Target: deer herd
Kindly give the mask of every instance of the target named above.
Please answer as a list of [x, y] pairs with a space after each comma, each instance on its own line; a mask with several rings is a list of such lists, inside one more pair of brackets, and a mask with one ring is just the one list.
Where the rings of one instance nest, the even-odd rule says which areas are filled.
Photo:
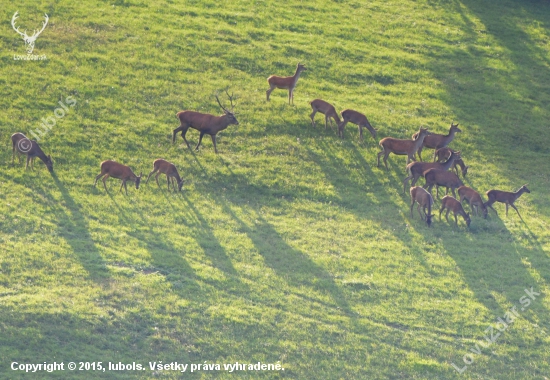
[[[383, 150], [377, 154], [377, 167], [381, 166], [379, 158], [383, 157], [385, 168], [389, 170], [387, 162], [390, 153], [407, 156], [406, 175], [403, 181], [405, 193], [408, 181], [412, 179], [409, 190], [411, 199], [410, 214], [413, 219], [413, 209], [416, 202], [419, 216], [430, 227], [432, 223], [434, 200], [432, 193], [433, 186], [436, 186], [436, 198], [439, 198], [439, 187], [446, 187], [445, 195], [441, 200], [440, 216], [446, 210], [445, 216], [448, 222], [448, 215], [452, 211], [458, 226], [457, 214], [461, 216], [469, 228], [471, 221], [470, 214], [465, 212], [462, 203], [466, 199], [472, 212], [478, 215], [481, 210], [482, 217], [487, 218], [489, 207], [496, 213], [492, 205], [497, 201], [506, 204], [506, 217], [510, 205], [521, 216], [514, 203], [524, 192], [531, 193], [525, 184], [517, 192], [509, 192], [498, 190], [490, 190], [486, 192], [489, 201], [484, 202], [478, 192], [464, 184], [459, 177], [458, 165], [461, 169], [462, 178], [466, 176], [468, 169], [461, 157], [461, 152], [447, 148], [458, 132], [463, 132], [452, 122], [448, 134], [438, 134], [429, 132], [427, 128], [422, 127], [408, 139], [401, 139], [386, 137], [379, 141], [379, 145]], [[233, 96], [226, 91], [231, 105], [231, 111], [224, 107], [216, 94], [217, 103], [224, 112], [219, 116], [187, 110], [176, 113], [181, 125], [172, 131], [172, 144], [179, 132], [189, 149], [191, 147], [185, 136], [190, 127], [199, 131], [199, 139], [195, 151], [201, 144], [203, 136], [207, 134], [211, 136], [215, 152], [217, 154], [216, 135], [230, 125], [239, 125], [234, 112]], [[355, 110], [347, 109], [341, 112], [341, 119], [333, 105], [321, 99], [315, 99], [309, 103], [312, 109], [310, 116], [312, 127], [316, 126], [314, 118], [317, 112], [325, 115], [325, 130], [334, 121], [338, 128], [338, 136], [343, 139], [345, 126], [349, 122], [358, 125], [359, 137], [363, 141], [363, 128], [367, 129], [376, 141], [377, 130], [370, 123], [365, 115]], [[53, 164], [51, 156], [45, 154], [36, 141], [30, 140], [21, 132], [12, 135], [12, 165], [17, 154], [20, 160], [21, 153], [27, 156], [26, 169], [31, 165], [32, 170], [36, 156], [43, 161], [49, 171], [53, 173]], [[107, 192], [106, 180], [111, 177], [121, 180], [120, 192], [124, 188], [127, 195], [126, 181], [132, 181], [138, 190], [143, 173], [138, 176], [127, 166], [108, 159], [100, 164], [101, 172], [95, 178], [94, 187], [100, 177]], [[145, 183], [156, 173], [155, 180], [159, 186], [158, 178], [161, 173], [166, 175], [169, 191], [172, 184], [175, 191], [181, 191], [184, 182], [175, 165], [163, 159], [156, 159], [153, 163], [153, 169], [149, 174]], [[266, 91], [267, 102], [275, 88], [288, 90], [288, 102], [293, 104], [294, 91], [301, 73], [307, 69], [299, 62], [294, 75], [289, 77], [272, 75], [267, 80], [270, 88]], [[434, 149], [433, 162], [422, 161], [421, 154], [424, 148]], [[414, 186], [420, 177], [425, 177], [425, 187]], [[450, 188], [453, 197], [447, 195]]]

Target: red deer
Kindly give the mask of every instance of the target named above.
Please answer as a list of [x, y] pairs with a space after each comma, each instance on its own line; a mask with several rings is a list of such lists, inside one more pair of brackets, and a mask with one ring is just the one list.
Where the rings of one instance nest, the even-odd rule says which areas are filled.
[[334, 119], [339, 128], [341, 121], [333, 105], [323, 100], [319, 99], [316, 99], [310, 102], [313, 111], [310, 116], [312, 123], [313, 127], [315, 127], [314, 115], [319, 112], [325, 115], [325, 129], [327, 129], [328, 122], [330, 118], [331, 125], [332, 127], [332, 119]]
[[433, 168], [442, 170], [446, 171], [449, 170], [456, 161], [456, 160], [460, 159], [460, 152], [452, 152], [452, 153], [448, 160], [444, 163], [440, 163], [418, 162], [414, 162], [407, 165], [406, 172], [410, 174], [403, 180], [404, 186], [404, 193], [405, 193], [408, 180], [412, 179], [411, 186], [414, 186], [418, 179], [428, 170]]
[[200, 135], [198, 143], [195, 150], [198, 150], [204, 135], [208, 133], [211, 137], [215, 149], [215, 153], [218, 153], [216, 143], [216, 137], [217, 133], [225, 129], [230, 125], [240, 125], [233, 112], [233, 97], [226, 92], [231, 102], [231, 112], [222, 106], [217, 95], [216, 96], [217, 102], [224, 112], [224, 114], [219, 116], [192, 111], [181, 111], [176, 114], [180, 121], [180, 126], [173, 130], [173, 136], [172, 141], [175, 142], [176, 134], [181, 131], [181, 135], [189, 148], [191, 148], [186, 138], [186, 133], [190, 127], [199, 131]]
[[[422, 220], [426, 219], [427, 226], [431, 226], [432, 220], [433, 215], [431, 213], [431, 209], [434, 203], [432, 195], [425, 190], [421, 187], [417, 186], [417, 187], [410, 187], [411, 203], [410, 211], [411, 213], [411, 218], [413, 218], [413, 207], [416, 201], [418, 204], [418, 212]], [[421, 207], [424, 212], [424, 217], [421, 212]]]
[[365, 115], [354, 110], [348, 109], [341, 112], [341, 114], [343, 119], [342, 123], [339, 127], [339, 136], [343, 139], [345, 125], [349, 122], [358, 125], [359, 130], [360, 140], [363, 140], [363, 129], [364, 127], [368, 129], [375, 140], [376, 140], [376, 134], [377, 130], [372, 127]]
[[457, 214], [460, 214], [464, 219], [464, 220], [469, 228], [471, 222], [470, 215], [465, 212], [460, 202], [456, 199], [447, 195], [442, 198], [442, 206], [440, 210], [439, 215], [441, 221], [441, 214], [443, 210], [447, 209], [446, 215], [446, 219], [448, 223], [448, 216], [450, 211], [453, 211], [456, 225], [458, 226], [458, 221]]
[[456, 132], [462, 132], [458, 127], [458, 122], [455, 126], [452, 122], [451, 126], [448, 134], [446, 135], [432, 133], [425, 138], [423, 144], [418, 151], [419, 160], [422, 161], [421, 154], [423, 148], [425, 147], [429, 148], [438, 149], [446, 146], [452, 141], [454, 137]]
[[493, 190], [487, 191], [488, 200], [485, 204], [486, 206], [491, 208], [496, 214], [498, 212], [492, 207], [493, 203], [497, 202], [506, 203], [506, 216], [508, 216], [508, 205], [515, 209], [521, 219], [521, 216], [517, 208], [515, 207], [514, 202], [525, 192], [530, 194], [530, 190], [524, 184], [518, 191], [514, 192], [509, 192], [497, 190]]
[[50, 155], [46, 156], [36, 141], [30, 140], [22, 133], [16, 133], [11, 136], [12, 144], [12, 165], [14, 162], [14, 158], [17, 151], [18, 158], [20, 159], [20, 154], [24, 154], [27, 156], [26, 165], [25, 169], [28, 169], [30, 162], [32, 170], [34, 166], [34, 161], [36, 157], [40, 158], [44, 163], [49, 171], [53, 173], [53, 163]]
[[382, 152], [378, 153], [377, 160], [377, 167], [379, 167], [380, 159], [382, 155], [384, 156], [383, 160], [387, 170], [389, 170], [387, 163], [387, 159], [390, 153], [393, 153], [397, 155], [407, 155], [407, 164], [409, 164], [410, 160], [414, 160], [415, 155], [419, 147], [428, 133], [428, 129], [420, 127], [417, 137], [410, 140], [405, 140], [388, 137], [380, 140], [379, 144], [383, 150]]
[[168, 186], [169, 191], [171, 182], [176, 191], [176, 182], [180, 192], [184, 181], [181, 178], [175, 165], [163, 159], [158, 159], [153, 162], [154, 167], [147, 177], [146, 184], [147, 184], [151, 175], [157, 172], [155, 179], [159, 186], [158, 178], [161, 173], [166, 174]]
[[427, 170], [424, 175], [426, 182], [424, 188], [427, 188], [430, 193], [434, 185], [436, 185], [436, 197], [439, 197], [438, 190], [439, 192], [439, 186], [443, 186], [446, 187], [446, 195], [450, 187], [455, 198], [456, 196], [455, 189], [463, 185], [462, 181], [459, 178], [455, 173], [446, 171], [440, 169], [436, 169], [432, 168]]
[[487, 218], [488, 210], [483, 201], [479, 193], [471, 188], [466, 186], [460, 186], [457, 190], [461, 204], [466, 199], [469, 203], [469, 204], [473, 214], [474, 211], [477, 217], [480, 208], [484, 218]]
[[137, 177], [129, 167], [121, 164], [111, 160], [101, 162], [101, 173], [97, 175], [94, 182], [94, 187], [98, 180], [102, 177], [102, 181], [104, 185], [105, 190], [108, 192], [105, 181], [110, 177], [123, 180], [119, 192], [123, 186], [127, 194], [126, 181], [131, 181], [135, 182], [136, 189], [139, 189], [139, 185], [142, 177], [142, 173]]
[[[442, 162], [446, 160], [450, 157], [453, 150], [447, 147], [442, 147], [444, 148], [437, 149], [434, 155], [434, 162]], [[458, 165], [461, 169], [461, 172], [464, 178], [466, 176], [469, 168], [469, 166], [466, 166], [462, 158], [458, 158], [452, 165], [451, 170], [455, 170], [458, 176]]]
[[293, 92], [299, 78], [301, 72], [306, 70], [306, 67], [300, 63], [298, 63], [295, 74], [289, 77], [282, 77], [274, 75], [270, 76], [267, 80], [270, 87], [266, 92], [267, 101], [269, 101], [270, 94], [275, 88], [284, 89], [288, 89], [289, 93], [289, 105], [292, 99], [292, 105], [294, 96]]

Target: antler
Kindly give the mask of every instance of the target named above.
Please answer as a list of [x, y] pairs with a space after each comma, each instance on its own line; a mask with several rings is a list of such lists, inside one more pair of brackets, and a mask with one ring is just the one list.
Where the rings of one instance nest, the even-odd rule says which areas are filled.
[[49, 18], [47, 14], [45, 14], [45, 21], [43, 22], [43, 26], [41, 30], [37, 33], [35, 30], [35, 34], [34, 32], [33, 37], [38, 37], [36, 36], [40, 35], [47, 25], [49, 20]]
[[15, 26], [15, 22], [18, 17], [18, 11], [16, 11], [13, 16], [11, 22], [11, 24], [14, 30], [19, 34], [25, 38], [29, 38], [28, 37], [26, 33], [26, 29], [24, 33], [20, 32], [18, 27]]
[[227, 90], [225, 90], [226, 93], [230, 101], [231, 105], [231, 110], [232, 112], [234, 108], [233, 99], [233, 91], [230, 96]]
[[228, 113], [226, 112], [231, 112], [229, 111], [224, 107], [223, 106], [219, 100], [218, 96], [216, 94], [215, 96], [217, 101], [219, 105], [224, 111], [224, 112]]

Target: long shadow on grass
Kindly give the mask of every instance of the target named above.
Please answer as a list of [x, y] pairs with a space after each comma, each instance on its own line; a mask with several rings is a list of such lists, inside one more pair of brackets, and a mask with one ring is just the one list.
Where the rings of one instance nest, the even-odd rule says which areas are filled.
[[109, 276], [109, 272], [103, 259], [95, 245], [94, 241], [90, 234], [88, 222], [84, 216], [80, 211], [80, 206], [74, 200], [67, 189], [58, 178], [57, 174], [53, 173], [52, 177], [63, 199], [61, 206], [48, 190], [39, 183], [34, 184], [33, 190], [43, 196], [51, 205], [53, 214], [55, 218], [55, 223], [59, 229], [59, 236], [65, 239], [70, 246], [72, 251], [78, 258], [80, 262], [88, 273], [90, 278], [95, 281], [100, 282]]
[[[473, 0], [438, 2], [439, 6], [446, 8], [453, 19], [448, 21], [461, 29], [465, 34], [460, 46], [443, 39], [440, 45], [447, 48], [432, 49], [429, 67], [433, 76], [439, 80], [447, 90], [444, 100], [463, 125], [479, 125], [476, 136], [470, 138], [475, 149], [489, 158], [507, 155], [507, 159], [499, 161], [497, 168], [501, 177], [509, 179], [509, 188], [517, 188], [540, 170], [524, 153], [536, 154], [542, 164], [550, 151], [550, 134], [535, 130], [537, 124], [541, 129], [549, 116], [547, 109], [550, 93], [547, 52], [539, 47], [525, 31], [525, 20], [531, 20], [547, 28], [550, 10], [545, 4], [538, 2], [481, 2]], [[540, 290], [539, 281], [527, 269], [523, 261], [528, 260], [546, 284], [550, 281], [550, 270], [548, 258], [536, 236], [531, 232], [528, 225], [521, 222], [520, 227], [510, 231], [500, 218], [506, 218], [502, 206], [497, 217], [491, 210], [488, 222], [473, 220], [472, 233], [462, 232], [469, 237], [469, 244], [454, 246], [448, 244], [447, 239], [441, 239], [444, 248], [457, 264], [465, 281], [476, 297], [497, 318], [506, 312], [490, 292], [497, 292], [512, 305], [519, 306], [519, 298], [525, 295], [524, 288]], [[540, 300], [535, 300], [531, 311], [540, 318], [549, 314]], [[494, 69], [498, 53], [512, 62], [512, 67]], [[539, 189], [530, 187], [533, 193], [522, 196], [534, 196]], [[507, 219], [518, 218], [513, 209]], [[482, 26], [477, 26], [472, 17], [478, 18]], [[496, 41], [497, 49], [492, 48]]]

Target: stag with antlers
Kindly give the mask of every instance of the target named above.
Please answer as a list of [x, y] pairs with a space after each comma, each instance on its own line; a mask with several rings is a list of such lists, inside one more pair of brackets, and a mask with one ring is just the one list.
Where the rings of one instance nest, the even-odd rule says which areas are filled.
[[15, 12], [11, 20], [11, 24], [14, 30], [23, 37], [26, 47], [28, 54], [32, 54], [37, 37], [42, 33], [48, 23], [49, 18], [47, 14], [45, 14], [45, 20], [43, 23], [42, 28], [38, 31], [35, 29], [32, 36], [28, 36], [26, 32], [21, 32], [18, 27], [15, 26], [15, 22], [18, 17], [18, 12]]
[[194, 111], [184, 111], [178, 112], [176, 116], [180, 119], [180, 126], [173, 130], [173, 137], [172, 141], [175, 142], [176, 134], [181, 131], [181, 135], [189, 148], [191, 148], [186, 138], [186, 133], [190, 127], [199, 131], [200, 133], [199, 141], [195, 149], [198, 150], [204, 135], [208, 134], [211, 136], [216, 153], [218, 153], [216, 145], [216, 137], [217, 133], [225, 129], [231, 124], [238, 125], [240, 124], [237, 120], [233, 111], [234, 106], [233, 101], [233, 94], [230, 95], [226, 90], [226, 93], [229, 98], [231, 105], [231, 110], [226, 109], [221, 103], [217, 95], [215, 96], [218, 103], [224, 112], [224, 115], [216, 116], [209, 114], [205, 114]]

